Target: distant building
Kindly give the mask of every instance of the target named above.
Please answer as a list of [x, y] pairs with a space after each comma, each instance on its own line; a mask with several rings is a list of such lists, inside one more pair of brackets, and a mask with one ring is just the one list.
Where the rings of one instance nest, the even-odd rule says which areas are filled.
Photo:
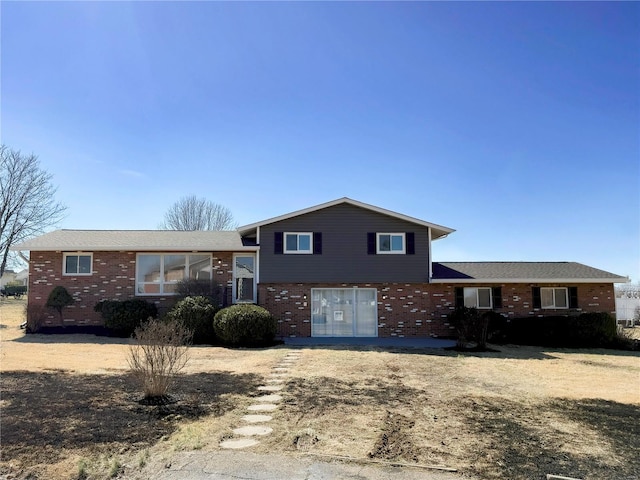
[[16, 272], [12, 270], [5, 270], [3, 274], [0, 278], [0, 288], [4, 288], [4, 287], [7, 283], [12, 282], [16, 280]]

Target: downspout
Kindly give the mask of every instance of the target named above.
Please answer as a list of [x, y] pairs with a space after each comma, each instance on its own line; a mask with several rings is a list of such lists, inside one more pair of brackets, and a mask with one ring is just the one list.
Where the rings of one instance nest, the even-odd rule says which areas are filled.
[[23, 254], [22, 251], [18, 251], [17, 254], [18, 252], [19, 257], [29, 265], [30, 259]]

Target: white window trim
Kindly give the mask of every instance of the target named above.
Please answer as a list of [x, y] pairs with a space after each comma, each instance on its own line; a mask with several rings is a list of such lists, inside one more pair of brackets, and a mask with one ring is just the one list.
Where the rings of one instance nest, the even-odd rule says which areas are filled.
[[[284, 232], [283, 237], [283, 254], [313, 254], [313, 232]], [[299, 250], [301, 249], [293, 250], [287, 250], [287, 235], [298, 235], [298, 247], [299, 245], [299, 236], [304, 235], [309, 236], [309, 250]]]
[[[540, 287], [540, 295], [541, 309], [557, 309], [564, 310], [569, 309], [569, 294], [568, 287]], [[553, 306], [545, 306], [542, 304], [543, 290], [553, 290]], [[565, 302], [566, 306], [562, 307], [563, 306], [557, 306], [556, 297], [556, 290], [564, 290], [565, 294]]]
[[[93, 252], [64, 252], [63, 255], [62, 268], [62, 272], [63, 276], [89, 276], [93, 275]], [[91, 265], [90, 272], [88, 273], [66, 273], [66, 260], [68, 256], [89, 256]]]
[[[212, 259], [213, 255], [209, 252], [140, 252], [136, 254], [135, 290], [135, 296], [147, 297], [168, 296], [174, 296], [178, 294], [175, 292], [164, 292], [164, 285], [175, 285], [177, 281], [164, 282], [164, 257], [171, 255], [185, 255], [185, 266], [183, 274], [183, 280], [187, 279], [187, 273], [189, 270], [189, 256], [201, 255], [205, 256], [208, 255], [212, 274], [211, 280], [213, 281], [213, 272]], [[161, 278], [160, 282], [139, 282], [138, 279], [139, 257], [142, 255], [149, 256], [151, 255], [160, 257]], [[160, 285], [160, 292], [156, 293], [142, 293], [138, 291], [138, 287], [139, 283], [145, 284], [156, 285]]]
[[[233, 261], [232, 286], [232, 304], [257, 304], [257, 255], [253, 253], [249, 252], [250, 253], [234, 253], [232, 261]], [[253, 296], [252, 300], [248, 300], [238, 301], [237, 297], [237, 293], [236, 260], [237, 257], [253, 257], [254, 261], [253, 291]]]
[[[406, 236], [404, 232], [377, 232], [376, 235], [376, 254], [406, 254]], [[382, 235], [397, 236], [402, 236], [402, 250], [397, 250], [381, 251], [380, 248], [381, 243], [380, 238]]]
[[[476, 304], [475, 308], [479, 310], [489, 310], [493, 309], [493, 291], [491, 287], [463, 287], [464, 292], [463, 299], [468, 290], [475, 290], [476, 298]], [[489, 290], [489, 295], [490, 305], [487, 307], [483, 307], [479, 306], [479, 290]]]

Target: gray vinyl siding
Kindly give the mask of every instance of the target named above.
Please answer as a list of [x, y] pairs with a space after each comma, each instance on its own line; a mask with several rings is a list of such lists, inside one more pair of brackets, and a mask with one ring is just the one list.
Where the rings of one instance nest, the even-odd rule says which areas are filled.
[[[429, 228], [350, 205], [342, 204], [260, 227], [260, 282], [268, 283], [289, 282], [428, 282]], [[415, 232], [415, 255], [396, 254], [368, 255], [367, 250], [367, 232]], [[300, 254], [274, 254], [274, 236], [275, 232], [322, 232], [322, 255]]]

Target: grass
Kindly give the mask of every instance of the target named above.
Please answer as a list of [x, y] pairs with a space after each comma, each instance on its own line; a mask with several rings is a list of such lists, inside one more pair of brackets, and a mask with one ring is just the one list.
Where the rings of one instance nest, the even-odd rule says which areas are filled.
[[[288, 378], [282, 407], [274, 414], [273, 434], [263, 438], [254, 451], [298, 454], [339, 455], [364, 459], [449, 466], [477, 478], [543, 479], [547, 473], [587, 479], [614, 478], [640, 478], [640, 458], [635, 454], [640, 448], [640, 357], [636, 351], [548, 349], [512, 346], [499, 348], [500, 352], [464, 354], [435, 350], [306, 348]], [[212, 347], [194, 347], [186, 374], [179, 380], [175, 404], [153, 407], [138, 404], [141, 395], [125, 369], [128, 341], [79, 335], [25, 336], [17, 327], [22, 318], [22, 302], [4, 299], [0, 305], [2, 418], [0, 474], [20, 478], [109, 478], [114, 471], [129, 478], [152, 478], [177, 450], [215, 451], [221, 439], [229, 437], [271, 369], [289, 349], [232, 350]]]

